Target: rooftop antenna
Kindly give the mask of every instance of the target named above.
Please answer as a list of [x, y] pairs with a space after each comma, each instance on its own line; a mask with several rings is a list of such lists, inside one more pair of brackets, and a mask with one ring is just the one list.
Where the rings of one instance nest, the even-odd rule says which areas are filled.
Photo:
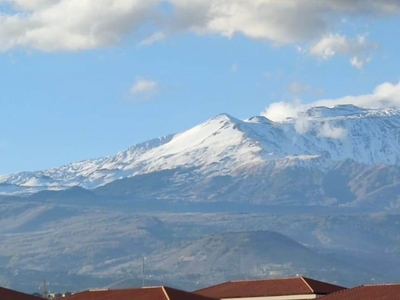
[[47, 284], [45, 280], [44, 279], [41, 287], [42, 297], [43, 298], [47, 298], [47, 292], [48, 294], [47, 288]]
[[146, 286], [145, 285], [145, 258], [143, 255], [142, 260], [142, 287]]
[[243, 259], [242, 252], [242, 245], [239, 245], [239, 271], [241, 276], [244, 276]]

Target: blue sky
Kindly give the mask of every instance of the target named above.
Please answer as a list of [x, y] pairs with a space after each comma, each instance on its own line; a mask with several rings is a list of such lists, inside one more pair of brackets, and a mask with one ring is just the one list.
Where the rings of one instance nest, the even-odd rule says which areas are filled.
[[242, 119], [261, 114], [276, 120], [310, 105], [322, 103], [330, 104], [349, 102], [365, 107], [400, 106], [399, 65], [400, 41], [398, 36], [400, 0], [373, 1], [258, 0], [150, 1], [128, 0], [0, 0], [0, 76], [1, 80], [0, 133], [0, 174], [49, 168], [74, 161], [109, 155], [142, 141], [171, 133], [182, 131], [220, 113], [225, 112]]

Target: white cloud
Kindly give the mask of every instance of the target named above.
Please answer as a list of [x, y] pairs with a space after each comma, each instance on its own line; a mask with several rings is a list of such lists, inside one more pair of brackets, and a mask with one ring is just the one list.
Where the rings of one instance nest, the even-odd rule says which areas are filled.
[[234, 34], [241, 34], [254, 39], [262, 39], [280, 43], [289, 43], [317, 38], [328, 31], [331, 26], [343, 19], [343, 14], [382, 16], [396, 12], [400, 9], [400, 2], [391, 0], [376, 1], [370, 0], [363, 1], [327, 0], [323, 1], [317, 0], [300, 1], [296, 0], [244, 0], [169, 0], [175, 9], [175, 26], [185, 30], [189, 29], [199, 33], [217, 33], [231, 38]]
[[303, 134], [307, 133], [310, 129], [310, 124], [308, 120], [304, 116], [300, 115], [299, 115], [296, 120], [295, 125], [295, 129], [297, 133]]
[[305, 134], [311, 130], [315, 130], [318, 136], [327, 138], [336, 139], [341, 139], [347, 136], [347, 130], [339, 126], [335, 126], [330, 124], [331, 123], [326, 122], [321, 126], [317, 126], [309, 120], [303, 112], [309, 108], [319, 105], [313, 104], [302, 104], [299, 100], [291, 103], [281, 102], [273, 103], [261, 114], [271, 120], [278, 122], [283, 121], [288, 118], [295, 118], [294, 127], [297, 133], [301, 134]]
[[0, 50], [6, 50], [18, 47], [26, 47], [46, 51], [73, 51], [84, 50], [113, 45], [119, 42], [123, 35], [139, 28], [149, 18], [151, 9], [158, 0], [143, 1], [137, 0], [66, 0], [42, 1], [6, 0], [14, 4], [16, 8], [22, 10], [17, 13], [11, 14], [4, 13], [0, 15]]
[[288, 118], [294, 118], [298, 116], [299, 112], [303, 111], [305, 106], [298, 101], [297, 101], [289, 103], [290, 102], [276, 102], [269, 105], [264, 112], [260, 114], [273, 121], [274, 121], [278, 122], [283, 121]]
[[154, 95], [158, 90], [158, 85], [155, 81], [151, 80], [141, 79], [137, 79], [135, 83], [133, 85], [130, 90], [131, 94], [137, 97], [139, 97], [143, 99], [147, 99]]
[[321, 128], [319, 130], [318, 135], [322, 137], [334, 139], [341, 139], [347, 136], [347, 131], [345, 128], [334, 126], [327, 122], [325, 122]]
[[36, 10], [55, 3], [60, 2], [60, 0], [0, 0], [0, 4], [3, 3], [8, 3], [12, 5], [18, 9], [26, 11], [31, 11]]
[[299, 116], [299, 113], [303, 112], [312, 107], [321, 106], [331, 107], [339, 105], [351, 104], [363, 108], [372, 108], [372, 109], [393, 107], [400, 108], [400, 81], [396, 83], [383, 83], [379, 85], [369, 94], [354, 96], [347, 96], [335, 99], [323, 99], [311, 103], [305, 104], [299, 101], [291, 102], [276, 102], [269, 105], [261, 114], [269, 119], [279, 122], [284, 120], [287, 118], [295, 118]]
[[336, 99], [326, 99], [315, 102], [316, 105], [325, 106], [332, 106], [342, 104], [352, 104], [360, 107], [367, 108], [380, 108], [395, 107], [400, 108], [400, 82], [395, 84], [386, 82], [377, 86], [370, 95], [368, 94], [356, 96], [348, 96]]
[[330, 59], [333, 55], [341, 55], [354, 56], [350, 61], [351, 65], [358, 68], [362, 68], [365, 64], [369, 62], [369, 58], [368, 57], [373, 50], [378, 46], [366, 40], [365, 36], [359, 36], [356, 38], [352, 39], [340, 34], [330, 34], [325, 36], [317, 42], [310, 47], [309, 52], [311, 55], [320, 57], [326, 60]]
[[140, 47], [147, 46], [151, 45], [162, 40], [166, 39], [166, 34], [162, 32], [157, 32], [142, 40], [139, 44]]
[[356, 39], [351, 40], [342, 35], [336, 34], [331, 34], [326, 36], [325, 36], [312, 46], [309, 50], [310, 54], [321, 57], [325, 59], [329, 59], [333, 56], [337, 54], [352, 54], [361, 50], [365, 47], [365, 37], [360, 37]]
[[[269, 41], [276, 44], [287, 44], [317, 40], [332, 30], [342, 19], [361, 16], [382, 18], [396, 14], [400, 9], [400, 0], [355, 0], [351, 1], [339, 0], [229, 0], [100, 0], [0, 0], [0, 2], [12, 5], [16, 11], [3, 12], [0, 16], [0, 50], [4, 51], [18, 47], [32, 48], [44, 51], [78, 51], [115, 45], [126, 35], [150, 23], [159, 30], [166, 31], [170, 33], [191, 31], [201, 35], [211, 33], [231, 37], [237, 34], [241, 34], [249, 38]], [[314, 51], [330, 56], [332, 52], [345, 51], [336, 44], [327, 49], [320, 49], [326, 41]], [[159, 33], [141, 42], [145, 45], [165, 38]], [[164, 3], [168, 3], [172, 8], [167, 12], [162, 8]], [[350, 51], [353, 57], [357, 55]]]
[[321, 126], [317, 126], [309, 120], [303, 112], [309, 108], [318, 105], [310, 104], [302, 104], [299, 100], [291, 103], [281, 102], [273, 103], [261, 114], [271, 120], [278, 122], [283, 121], [288, 118], [295, 118], [294, 127], [297, 133], [301, 134], [305, 134], [311, 130], [315, 130], [318, 136], [328, 138], [337, 139], [341, 139], [347, 136], [347, 130], [339, 126], [335, 126], [330, 124], [331, 123], [326, 122]]
[[355, 67], [359, 69], [362, 69], [366, 63], [369, 63], [371, 59], [370, 58], [362, 59], [356, 56], [354, 56], [354, 57], [350, 59], [350, 64]]

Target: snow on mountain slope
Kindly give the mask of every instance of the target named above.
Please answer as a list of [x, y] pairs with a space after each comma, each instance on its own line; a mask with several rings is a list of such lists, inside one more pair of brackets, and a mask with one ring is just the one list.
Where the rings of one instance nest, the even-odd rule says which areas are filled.
[[0, 176], [0, 193], [7, 194], [11, 188], [5, 188], [8, 183], [22, 188], [18, 192], [28, 193], [45, 189], [61, 189], [76, 185], [88, 188], [93, 188], [123, 178], [167, 169], [196, 167], [196, 171], [205, 176], [232, 175], [259, 165], [268, 165], [272, 168], [282, 168], [292, 165], [310, 165], [320, 168], [325, 168], [339, 161], [350, 159], [367, 165], [378, 164], [400, 165], [400, 109], [368, 110], [349, 105], [341, 105], [332, 108], [324, 107], [314, 107], [301, 114], [296, 118], [289, 118], [282, 122], [275, 122], [259, 116], [242, 121], [226, 114], [217, 116], [184, 132], [152, 140], [129, 148], [110, 157], [83, 161], [43, 171], [22, 173]]

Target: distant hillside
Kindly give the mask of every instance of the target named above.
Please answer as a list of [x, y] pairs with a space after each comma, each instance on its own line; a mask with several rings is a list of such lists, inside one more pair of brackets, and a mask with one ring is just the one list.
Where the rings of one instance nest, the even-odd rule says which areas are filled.
[[286, 236], [276, 232], [268, 231], [255, 231], [251, 232], [234, 232], [217, 234], [205, 237], [193, 242], [179, 250], [152, 256], [146, 263], [150, 273], [153, 272], [166, 280], [178, 277], [182, 282], [186, 282], [189, 273], [192, 284], [194, 279], [203, 283], [207, 282], [210, 284], [222, 278], [226, 280], [235, 279], [283, 277], [301, 275], [325, 279], [332, 282], [339, 281], [343, 284], [353, 282], [354, 277], [365, 282], [371, 280], [366, 273], [350, 264], [345, 264], [312, 251]]

